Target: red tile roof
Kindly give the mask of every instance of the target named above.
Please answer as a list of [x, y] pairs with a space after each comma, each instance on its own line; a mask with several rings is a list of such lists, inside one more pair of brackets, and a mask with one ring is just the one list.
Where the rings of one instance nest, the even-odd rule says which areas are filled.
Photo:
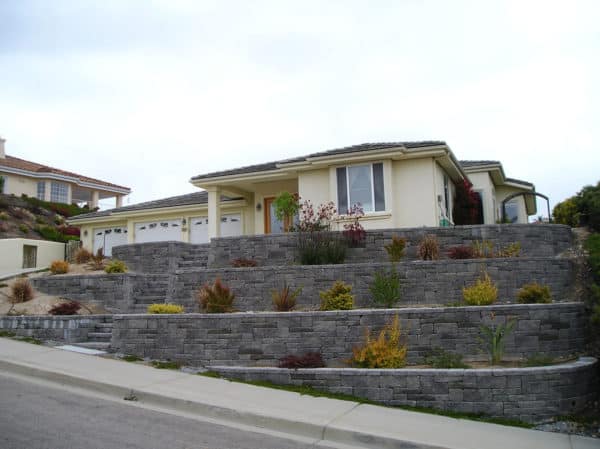
[[92, 183], [109, 188], [113, 188], [130, 190], [131, 188], [110, 183], [97, 179], [84, 176], [71, 172], [47, 166], [6, 155], [6, 158], [0, 158], [0, 167], [6, 167], [37, 173], [44, 173], [53, 174], [75, 178], [83, 182]]

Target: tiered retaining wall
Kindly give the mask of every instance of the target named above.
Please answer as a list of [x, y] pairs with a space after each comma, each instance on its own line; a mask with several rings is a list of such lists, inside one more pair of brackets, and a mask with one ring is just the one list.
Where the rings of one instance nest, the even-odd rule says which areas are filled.
[[576, 413], [584, 409], [587, 404], [595, 400], [598, 389], [598, 364], [596, 359], [587, 357], [574, 362], [554, 366], [512, 369], [419, 369], [296, 369], [229, 367], [210, 367], [225, 377], [248, 381], [265, 380], [278, 384], [291, 385], [306, 385], [334, 393], [343, 393], [391, 405], [417, 406], [471, 413], [482, 413], [493, 417], [516, 419], [528, 422], [537, 422], [555, 417]]
[[[187, 311], [197, 311], [195, 292], [205, 283], [212, 283], [218, 276], [238, 296], [234, 305], [240, 311], [273, 310], [271, 295], [273, 290], [280, 290], [285, 282], [293, 288], [303, 287], [297, 300], [299, 308], [318, 308], [320, 301], [319, 292], [330, 288], [337, 279], [353, 286], [356, 307], [372, 307], [370, 287], [378, 270], [389, 270], [392, 265], [388, 263], [369, 263], [317, 266], [288, 265], [273, 267], [207, 269], [195, 271], [181, 271], [177, 273], [174, 285], [173, 301], [185, 305]], [[549, 286], [556, 300], [572, 299], [573, 265], [569, 259], [546, 258], [526, 258], [465, 260], [423, 261], [403, 262], [395, 265], [401, 279], [402, 300], [398, 304], [448, 304], [462, 301], [462, 288], [473, 283], [481, 274], [482, 269], [486, 271], [499, 288], [499, 302], [515, 302], [517, 292], [523, 285], [534, 281]]]
[[516, 305], [444, 308], [424, 308], [311, 312], [159, 315], [114, 315], [112, 348], [118, 352], [156, 359], [171, 359], [194, 365], [275, 365], [278, 359], [287, 355], [315, 351], [321, 352], [326, 361], [342, 361], [351, 357], [352, 348], [363, 343], [366, 329], [379, 330], [398, 314], [406, 339], [409, 363], [421, 363], [434, 347], [459, 353], [470, 359], [484, 359], [478, 338], [481, 334], [481, 325], [504, 323], [508, 319], [515, 319], [519, 322], [506, 340], [506, 357], [520, 358], [539, 353], [562, 357], [578, 353], [585, 349], [587, 320], [582, 302], [556, 304]]
[[38, 339], [69, 343], [75, 343], [83, 341], [87, 341], [88, 333], [94, 331], [96, 324], [104, 323], [111, 316], [101, 315], [87, 315], [85, 316], [0, 316], [0, 329], [12, 332], [21, 337], [33, 337]]
[[201, 268], [207, 266], [209, 244], [199, 245], [173, 241], [167, 241], [165, 242], [156, 242], [124, 245], [113, 248], [112, 253], [114, 258], [125, 261], [130, 271], [145, 273], [173, 273], [175, 270], [185, 268]]

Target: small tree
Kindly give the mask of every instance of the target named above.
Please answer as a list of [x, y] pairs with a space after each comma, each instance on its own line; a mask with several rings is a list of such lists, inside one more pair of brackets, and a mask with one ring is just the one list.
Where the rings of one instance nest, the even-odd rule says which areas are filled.
[[477, 224], [479, 201], [477, 193], [472, 190], [472, 184], [465, 179], [462, 182], [455, 184], [455, 188], [456, 192], [454, 201], [453, 214], [454, 223], [457, 225], [462, 225]]
[[574, 197], [571, 197], [555, 205], [552, 213], [554, 221], [557, 223], [567, 225], [573, 227], [578, 226], [579, 222], [579, 212], [578, 212]]
[[277, 219], [283, 222], [285, 232], [289, 232], [290, 229], [294, 220], [294, 216], [297, 214], [300, 207], [298, 196], [287, 191], [283, 191], [274, 199], [275, 211], [275, 215]]

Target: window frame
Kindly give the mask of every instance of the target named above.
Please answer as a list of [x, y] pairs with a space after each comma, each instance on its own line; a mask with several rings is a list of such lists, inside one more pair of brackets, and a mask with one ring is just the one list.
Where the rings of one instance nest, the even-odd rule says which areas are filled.
[[[384, 177], [385, 169], [383, 161], [376, 161], [374, 162], [359, 162], [357, 163], [344, 165], [336, 167], [336, 187], [339, 187], [337, 180], [337, 169], [342, 167], [345, 171], [345, 184], [346, 192], [347, 208], [350, 209], [353, 205], [358, 203], [351, 201], [350, 179], [349, 172], [349, 168], [354, 167], [369, 167], [371, 194], [371, 200], [372, 210], [366, 210], [363, 203], [360, 204], [363, 209], [365, 214], [381, 213], [386, 211], [387, 201], [385, 189], [385, 182]], [[381, 164], [382, 167], [381, 172], [382, 182], [383, 210], [376, 210], [377, 208], [375, 189], [374, 164]], [[339, 210], [340, 205], [338, 203], [338, 212], [342, 215], [346, 215], [347, 211], [343, 213]], [[338, 190], [337, 195], [336, 202], [339, 203], [340, 194]]]
[[44, 181], [38, 181], [36, 191], [37, 195], [37, 199], [44, 201], [46, 199], [45, 195], [46, 191], [46, 182]]
[[[64, 183], [56, 181], [51, 181], [50, 197], [50, 201], [59, 203], [68, 204], [69, 190], [68, 192], [69, 186], [67, 183]], [[64, 201], [62, 201], [61, 191], [64, 187]], [[56, 186], [56, 196], [55, 194], [54, 189]]]

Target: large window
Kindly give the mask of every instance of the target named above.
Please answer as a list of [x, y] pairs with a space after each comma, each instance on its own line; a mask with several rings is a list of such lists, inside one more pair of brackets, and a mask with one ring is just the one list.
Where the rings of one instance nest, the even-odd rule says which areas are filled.
[[505, 205], [505, 218], [511, 223], [517, 223], [519, 219], [519, 206], [516, 200], [509, 200]]
[[365, 212], [381, 211], [385, 211], [385, 201], [383, 177], [383, 163], [374, 163], [376, 164], [358, 165], [336, 168], [337, 179], [338, 201], [338, 207], [339, 213], [343, 214], [347, 213], [348, 209], [356, 204], [360, 204]]
[[37, 183], [37, 198], [40, 200], [45, 200], [45, 185], [46, 185], [45, 181], [41, 181]]
[[64, 183], [54, 182], [54, 180], [51, 184], [51, 201], [54, 202], [64, 203], [68, 203], [68, 185]]

